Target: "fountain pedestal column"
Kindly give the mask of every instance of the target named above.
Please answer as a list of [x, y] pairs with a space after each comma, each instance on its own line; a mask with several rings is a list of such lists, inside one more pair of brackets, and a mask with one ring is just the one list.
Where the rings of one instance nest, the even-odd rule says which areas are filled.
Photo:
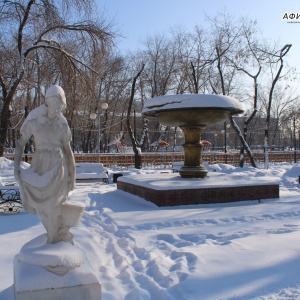
[[186, 178], [205, 178], [208, 172], [207, 169], [203, 166], [202, 161], [202, 154], [203, 146], [201, 142], [201, 136], [202, 130], [206, 126], [191, 126], [185, 125], [187, 126], [180, 126], [180, 127], [184, 134], [185, 138], [185, 142], [183, 145], [185, 152], [185, 156], [184, 165], [179, 171], [181, 177]]

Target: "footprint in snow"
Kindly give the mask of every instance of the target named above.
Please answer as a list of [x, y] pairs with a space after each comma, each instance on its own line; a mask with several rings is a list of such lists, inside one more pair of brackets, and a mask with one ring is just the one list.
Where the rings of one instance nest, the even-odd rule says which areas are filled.
[[176, 262], [176, 263], [181, 262], [183, 262], [183, 260], [187, 260], [186, 261], [189, 271], [193, 271], [195, 269], [195, 265], [197, 261], [197, 256], [190, 252], [185, 252], [173, 251], [170, 256], [170, 258]]
[[160, 234], [158, 235], [157, 236], [157, 240], [165, 242], [174, 246], [177, 248], [181, 248], [205, 243], [205, 236], [203, 235], [183, 234], [176, 236], [169, 234]]

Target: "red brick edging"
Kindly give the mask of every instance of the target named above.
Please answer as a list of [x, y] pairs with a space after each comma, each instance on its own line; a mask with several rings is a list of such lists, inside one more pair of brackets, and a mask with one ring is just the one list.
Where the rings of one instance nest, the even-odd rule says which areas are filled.
[[118, 180], [117, 185], [118, 189], [135, 195], [145, 199], [154, 203], [158, 206], [173, 206], [195, 204], [223, 203], [230, 202], [275, 198], [279, 198], [279, 185], [277, 184], [230, 187], [214, 187], [210, 188], [208, 187], [204, 188], [173, 190], [157, 190], [124, 182]]

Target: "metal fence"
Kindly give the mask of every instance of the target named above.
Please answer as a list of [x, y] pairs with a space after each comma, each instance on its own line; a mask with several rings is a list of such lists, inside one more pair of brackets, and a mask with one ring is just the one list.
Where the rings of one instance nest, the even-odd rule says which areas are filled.
[[[76, 162], [89, 162], [102, 163], [105, 167], [112, 168], [116, 167], [121, 168], [129, 168], [134, 166], [134, 154], [106, 153], [75, 153], [74, 155]], [[142, 154], [142, 167], [166, 167], [171, 166], [172, 162], [180, 161], [184, 160], [184, 152], [146, 152]], [[203, 160], [210, 164], [225, 163], [237, 166], [239, 165], [240, 153], [238, 152], [227, 152], [229, 153], [208, 151], [203, 153]], [[300, 151], [270, 151], [268, 157], [269, 163], [278, 163], [283, 162], [292, 163], [300, 161]], [[264, 154], [261, 152], [254, 152], [254, 157], [258, 163], [264, 163]], [[23, 161], [31, 162], [32, 155], [28, 154], [27, 157], [23, 156]], [[14, 159], [14, 154], [6, 154], [5, 157], [12, 160]], [[246, 164], [250, 164], [250, 160], [246, 154], [245, 159]]]

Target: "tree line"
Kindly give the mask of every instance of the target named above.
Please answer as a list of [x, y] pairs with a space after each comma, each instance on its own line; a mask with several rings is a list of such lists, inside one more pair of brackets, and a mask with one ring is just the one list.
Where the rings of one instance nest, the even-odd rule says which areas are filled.
[[[65, 91], [67, 100], [66, 116], [74, 135], [74, 147], [76, 151], [91, 152], [104, 146], [117, 137], [119, 141], [132, 145], [137, 157], [151, 143], [160, 139], [169, 129], [160, 125], [157, 121], [144, 118], [140, 115], [144, 102], [149, 98], [169, 94], [196, 93], [212, 93], [228, 95], [236, 98], [243, 103], [246, 111], [242, 124], [236, 122], [234, 118], [228, 120], [235, 131], [241, 148], [241, 167], [245, 151], [249, 156], [254, 167], [256, 164], [251, 149], [253, 122], [258, 118], [264, 120], [264, 139], [263, 144], [266, 166], [269, 147], [278, 132], [282, 133], [284, 127], [289, 128], [292, 120], [298, 115], [299, 95], [294, 87], [297, 80], [296, 70], [285, 62], [292, 44], [284, 45], [264, 38], [256, 22], [245, 18], [237, 19], [224, 13], [220, 13], [213, 17], [207, 17], [205, 27], [195, 26], [192, 32], [176, 27], [164, 33], [146, 37], [142, 49], [121, 54], [115, 41], [119, 34], [113, 22], [105, 17], [93, 1], [87, 0], [22, 0], [20, 1], [3, 1], [0, 6], [0, 157], [8, 147], [13, 148], [19, 129], [28, 113], [43, 102], [46, 89], [53, 84], [60, 84]], [[276, 120], [270, 136], [270, 120]], [[90, 118], [91, 113], [97, 113], [96, 121]], [[108, 108], [104, 110], [100, 107], [107, 102]]]

